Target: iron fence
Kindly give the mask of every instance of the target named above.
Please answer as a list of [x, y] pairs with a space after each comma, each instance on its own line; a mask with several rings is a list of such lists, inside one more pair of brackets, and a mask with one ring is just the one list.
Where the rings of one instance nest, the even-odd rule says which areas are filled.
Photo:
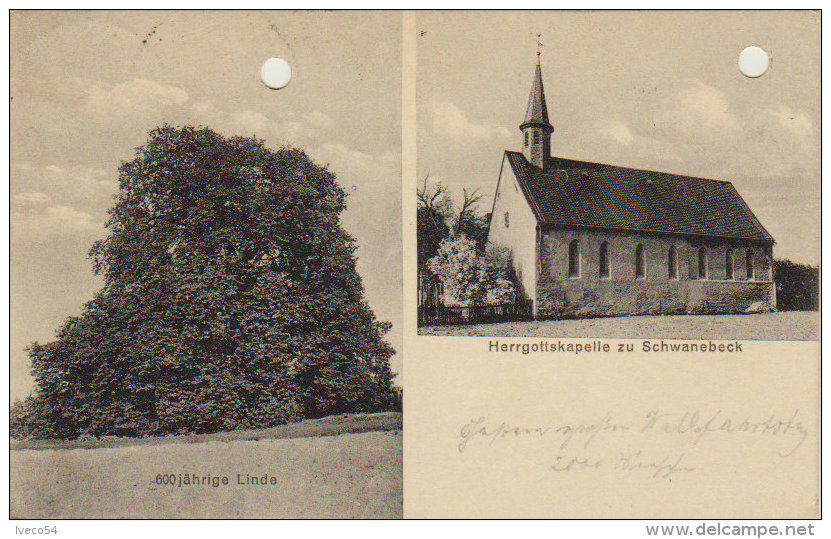
[[446, 325], [464, 325], [521, 320], [529, 320], [533, 318], [532, 300], [518, 300], [517, 302], [509, 303], [490, 304], [473, 306], [455, 306], [433, 305], [427, 304], [418, 306], [418, 326]]

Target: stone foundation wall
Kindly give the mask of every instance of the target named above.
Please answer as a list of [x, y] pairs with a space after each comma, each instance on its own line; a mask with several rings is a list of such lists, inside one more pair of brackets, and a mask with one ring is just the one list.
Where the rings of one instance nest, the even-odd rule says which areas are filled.
[[[770, 311], [775, 309], [775, 290], [770, 278], [770, 247], [727, 241], [693, 241], [679, 238], [646, 236], [633, 234], [556, 230], [540, 232], [538, 245], [540, 260], [538, 276], [536, 314], [538, 318], [644, 314], [729, 313]], [[568, 271], [568, 244], [576, 239], [579, 246], [579, 274], [570, 277]], [[600, 276], [599, 256], [600, 244], [605, 241], [608, 245], [609, 261], [609, 277]], [[701, 246], [706, 248], [706, 279], [698, 279], [698, 251]], [[637, 276], [634, 268], [637, 245], [643, 246], [644, 276]], [[669, 277], [668, 264], [670, 246], [676, 248], [676, 278]], [[753, 280], [747, 279], [746, 256], [748, 250], [752, 252], [754, 263]], [[733, 252], [733, 279], [727, 279], [726, 259], [728, 248]]]

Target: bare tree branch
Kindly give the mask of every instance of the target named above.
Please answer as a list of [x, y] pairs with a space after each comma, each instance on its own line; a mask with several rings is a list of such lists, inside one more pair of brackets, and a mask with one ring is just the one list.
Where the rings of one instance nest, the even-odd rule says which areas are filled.
[[479, 192], [479, 187], [469, 192], [467, 188], [463, 188], [463, 199], [459, 209], [458, 216], [454, 227], [457, 234], [462, 231], [462, 227], [466, 221], [477, 221], [481, 220], [483, 216], [479, 213], [478, 203], [486, 196]]
[[429, 172], [425, 176], [421, 184], [417, 189], [417, 200], [419, 208], [435, 212], [447, 218], [452, 211], [452, 204], [447, 187], [441, 183], [437, 183], [431, 186], [429, 184]]

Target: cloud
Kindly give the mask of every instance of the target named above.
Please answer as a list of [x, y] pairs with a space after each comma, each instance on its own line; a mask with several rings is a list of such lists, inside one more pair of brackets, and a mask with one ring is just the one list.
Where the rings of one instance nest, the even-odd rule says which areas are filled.
[[615, 121], [599, 130], [601, 135], [614, 141], [627, 146], [632, 144], [634, 140], [634, 136], [630, 128], [625, 122], [619, 121]]
[[241, 127], [253, 133], [261, 134], [265, 134], [265, 131], [270, 130], [272, 122], [268, 117], [261, 113], [250, 110], [238, 111], [233, 116], [233, 121]]
[[377, 167], [376, 159], [371, 155], [367, 153], [351, 149], [346, 144], [331, 142], [327, 142], [309, 152], [319, 160], [350, 169], [358, 169], [365, 170]]
[[73, 183], [89, 190], [111, 193], [115, 193], [118, 187], [117, 182], [114, 177], [104, 170], [99, 168], [80, 166], [73, 166], [63, 174], [63, 178], [67, 181]]
[[721, 90], [693, 79], [687, 79], [680, 87], [661, 103], [653, 118], [655, 128], [662, 132], [690, 137], [718, 137], [722, 140], [740, 129], [740, 120], [730, 109], [726, 94]]
[[400, 162], [400, 153], [392, 151], [386, 151], [379, 156], [378, 159], [382, 164], [393, 166], [398, 166]]
[[199, 114], [216, 114], [217, 110], [215, 106], [212, 103], [199, 101], [200, 102], [192, 102], [192, 109]]
[[[674, 170], [693, 156], [685, 143], [679, 140], [671, 134], [651, 132], [636, 121], [627, 121], [620, 118], [608, 121], [597, 121], [586, 130], [575, 130], [574, 136], [567, 141], [557, 141], [559, 154], [563, 156], [628, 166], [648, 168], [668, 168]], [[656, 163], [656, 159], [660, 160], [661, 164]]]
[[325, 114], [318, 111], [314, 111], [304, 115], [304, 119], [313, 126], [318, 128], [325, 129], [329, 129], [334, 125], [334, 121], [330, 117]]
[[432, 106], [432, 128], [435, 133], [450, 138], [471, 140], [469, 139], [480, 140], [489, 139], [495, 137], [511, 137], [510, 131], [502, 126], [484, 124], [477, 124], [470, 121], [464, 111], [454, 104], [449, 102], [434, 102]]
[[757, 111], [750, 122], [751, 128], [757, 133], [774, 140], [773, 144], [790, 144], [798, 151], [804, 151], [810, 155], [817, 155], [817, 147], [811, 146], [819, 141], [811, 118], [805, 111], [796, 111], [785, 105], [779, 105]]
[[39, 181], [44, 188], [51, 187], [70, 187], [74, 190], [80, 190], [90, 193], [107, 194], [114, 193], [117, 189], [117, 183], [113, 174], [101, 168], [82, 165], [62, 166], [53, 164], [45, 165], [37, 165], [30, 162], [18, 162], [12, 164], [12, 168], [22, 172], [28, 179], [27, 183], [31, 183], [32, 179]]
[[60, 237], [70, 237], [99, 235], [104, 231], [103, 223], [96, 222], [90, 214], [66, 205], [55, 205], [47, 208], [43, 211], [15, 212], [10, 212], [10, 225], [11, 233], [15, 243], [25, 243], [29, 241], [42, 241], [49, 238]]
[[329, 117], [321, 113], [307, 113], [302, 120], [298, 119], [293, 111], [269, 110], [265, 113], [253, 109], [233, 110], [223, 110], [210, 101], [191, 102], [191, 111], [194, 123], [210, 126], [217, 131], [229, 136], [255, 136], [268, 140], [272, 145], [289, 144], [300, 144], [299, 138], [307, 137], [313, 130], [309, 127], [317, 127], [328, 122], [333, 122]]
[[286, 145], [300, 145], [306, 147], [317, 144], [322, 140], [321, 133], [335, 125], [334, 119], [319, 111], [308, 112], [300, 116], [290, 109], [270, 108], [264, 111], [253, 109], [225, 110], [210, 101], [197, 101], [189, 104], [193, 122], [208, 126], [228, 136], [256, 136], [264, 139], [273, 146]]
[[230, 134], [255, 135], [262, 138], [275, 140], [283, 143], [288, 142], [293, 144], [295, 139], [305, 132], [306, 126], [303, 122], [288, 120], [276, 119], [257, 111], [248, 109], [231, 113], [229, 117], [219, 113], [214, 116], [214, 124], [225, 128]]
[[44, 193], [38, 192], [23, 192], [13, 196], [13, 200], [26, 204], [41, 204], [49, 201], [50, 197]]
[[80, 230], [96, 228], [100, 226], [94, 222], [91, 215], [85, 212], [79, 211], [69, 206], [61, 205], [58, 205], [47, 208], [46, 213], [47, 220], [66, 226], [72, 229]]
[[806, 112], [798, 111], [794, 111], [789, 107], [782, 105], [764, 110], [763, 113], [768, 115], [778, 122], [778, 124], [786, 130], [801, 134], [803, 133], [812, 134], [814, 129], [812, 119]]
[[726, 179], [743, 178], [801, 178], [806, 181], [819, 166], [817, 129], [809, 113], [774, 102], [767, 107], [748, 107], [739, 102], [740, 95], [730, 97], [722, 90], [693, 79], [679, 81], [665, 98], [654, 104], [652, 114], [644, 114], [597, 123], [591, 131], [586, 131], [580, 148], [596, 146], [607, 154], [606, 160], [637, 167], [664, 168], [676, 172]]
[[180, 105], [188, 101], [189, 95], [184, 89], [174, 86], [163, 85], [147, 79], [136, 78], [130, 81], [109, 85], [98, 82], [94, 83], [87, 88], [88, 102], [92, 109], [101, 112], [117, 111], [121, 112], [136, 108], [154, 107], [174, 105]]

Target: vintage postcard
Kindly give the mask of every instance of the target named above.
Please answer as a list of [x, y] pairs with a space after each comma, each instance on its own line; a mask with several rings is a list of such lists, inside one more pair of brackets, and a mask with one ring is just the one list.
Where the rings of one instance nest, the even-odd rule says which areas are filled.
[[405, 515], [427, 517], [644, 518], [817, 518], [819, 511], [819, 407], [820, 115], [819, 12], [806, 11], [656, 12], [504, 11], [500, 12], [419, 12], [415, 18], [417, 159], [411, 170], [409, 242], [406, 351], [408, 437], [405, 441]]
[[10, 515], [11, 519], [518, 518], [573, 519], [816, 519], [820, 510], [820, 12], [814, 11], [12, 11], [10, 15]]
[[393, 12], [14, 11], [10, 12], [11, 400], [10, 517], [15, 519], [166, 518], [398, 518], [402, 517], [401, 320], [401, 15]]

